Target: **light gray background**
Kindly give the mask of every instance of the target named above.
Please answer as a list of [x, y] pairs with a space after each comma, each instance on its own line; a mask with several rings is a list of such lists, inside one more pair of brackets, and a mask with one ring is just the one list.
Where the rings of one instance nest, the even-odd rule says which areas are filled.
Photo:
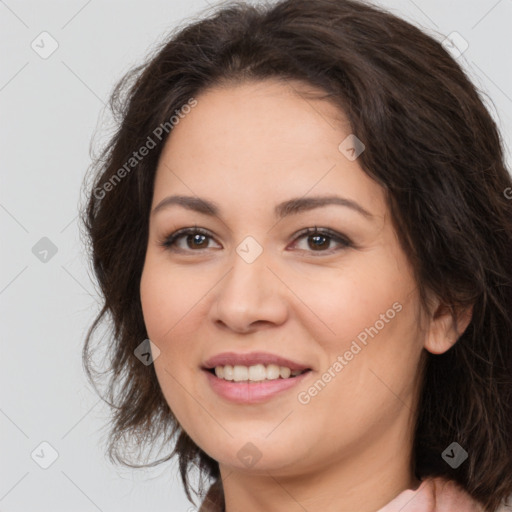
[[[182, 491], [175, 463], [168, 463], [152, 470], [128, 470], [109, 466], [102, 450], [100, 430], [109, 413], [89, 386], [82, 371], [81, 350], [85, 333], [98, 309], [98, 297], [89, 276], [77, 225], [77, 208], [82, 180], [90, 162], [89, 144], [95, 131], [97, 143], [102, 140], [100, 118], [114, 83], [132, 66], [143, 61], [145, 55], [172, 27], [209, 7], [204, 0], [152, 0], [148, 2], [93, 0], [52, 1], [30, 0], [0, 0], [0, 33], [2, 53], [0, 72], [1, 144], [0, 220], [2, 231], [0, 298], [2, 321], [1, 393], [0, 408], [1, 448], [0, 511], [4, 512], [187, 511], [194, 510]], [[457, 30], [470, 45], [459, 59], [486, 98], [485, 102], [500, 126], [510, 156], [512, 132], [512, 90], [511, 49], [512, 0], [429, 0], [386, 0], [379, 3], [440, 38]], [[40, 57], [30, 45], [45, 30], [58, 42], [58, 48], [47, 60]], [[31, 248], [43, 237], [48, 237], [59, 251], [45, 263], [34, 255]], [[42, 469], [31, 456], [35, 449], [42, 461], [50, 452], [39, 444], [46, 440], [60, 455], [48, 469]]]

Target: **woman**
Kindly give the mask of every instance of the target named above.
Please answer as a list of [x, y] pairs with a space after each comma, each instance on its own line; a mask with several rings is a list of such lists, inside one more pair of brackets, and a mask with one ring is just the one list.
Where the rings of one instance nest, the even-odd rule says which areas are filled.
[[145, 64], [126, 76], [115, 89], [112, 104], [121, 121], [117, 132], [99, 160], [84, 219], [105, 304], [84, 345], [86, 368], [94, 383], [89, 340], [106, 314], [112, 325], [109, 397], [114, 409], [109, 456], [128, 465], [120, 447], [124, 439], [135, 439], [141, 448], [160, 440], [174, 449], [154, 466], [177, 454], [185, 490], [191, 502], [189, 474], [194, 465], [211, 484], [200, 511], [321, 510], [343, 512], [498, 511], [512, 491], [512, 204], [507, 194], [512, 184], [504, 163], [499, 133], [473, 85], [443, 46], [408, 23], [377, 8], [351, 0], [285, 0], [263, 8], [235, 2], [175, 33]]

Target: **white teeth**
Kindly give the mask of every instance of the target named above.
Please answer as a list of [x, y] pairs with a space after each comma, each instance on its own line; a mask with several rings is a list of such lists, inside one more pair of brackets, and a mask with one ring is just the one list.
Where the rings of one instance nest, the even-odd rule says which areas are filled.
[[267, 379], [272, 380], [278, 379], [280, 375], [280, 369], [279, 365], [271, 364], [266, 367], [266, 373]]
[[[252, 381], [261, 381], [266, 379], [267, 374], [265, 366], [261, 364], [259, 364], [254, 366], [250, 366], [248, 372], [248, 379]], [[245, 380], [247, 379], [242, 379]]]
[[248, 380], [249, 374], [249, 370], [247, 367], [243, 366], [235, 365], [233, 374], [234, 374], [234, 381], [244, 381]]
[[296, 376], [304, 372], [300, 370], [294, 370], [293, 372], [287, 367], [279, 366], [275, 364], [264, 365], [262, 364], [257, 364], [249, 367], [240, 365], [230, 366], [232, 365], [219, 366], [215, 367], [215, 375], [219, 378], [226, 380], [239, 382], [244, 381], [251, 381], [256, 382], [266, 380], [275, 380], [280, 378], [285, 379]]
[[280, 367], [280, 374], [281, 378], [286, 379], [284, 378], [289, 378], [291, 374], [291, 370], [289, 368], [285, 367]]
[[224, 373], [223, 378], [226, 380], [234, 380], [234, 373], [233, 366], [227, 365], [224, 368]]

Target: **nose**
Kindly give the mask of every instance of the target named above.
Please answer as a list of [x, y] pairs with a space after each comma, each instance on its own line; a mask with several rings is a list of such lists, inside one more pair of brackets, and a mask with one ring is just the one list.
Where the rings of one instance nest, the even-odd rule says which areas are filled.
[[241, 333], [247, 333], [261, 328], [280, 325], [285, 322], [288, 315], [288, 302], [286, 296], [287, 290], [281, 279], [277, 277], [275, 270], [270, 268], [264, 251], [256, 260], [250, 263], [246, 261], [238, 254], [234, 252], [232, 267], [214, 290], [215, 294], [213, 300], [211, 311], [211, 320], [219, 327]]

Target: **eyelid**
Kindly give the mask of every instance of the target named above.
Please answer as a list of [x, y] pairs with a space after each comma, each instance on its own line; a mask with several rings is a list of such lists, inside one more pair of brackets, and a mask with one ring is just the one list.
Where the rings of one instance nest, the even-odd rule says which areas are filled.
[[[158, 241], [158, 244], [168, 250], [173, 250], [172, 247], [176, 241], [182, 237], [189, 235], [196, 234], [200, 234], [205, 236], [213, 240], [216, 238], [206, 229], [195, 226], [193, 227], [187, 227], [179, 229], [166, 236], [162, 239]], [[187, 252], [201, 252], [201, 250], [193, 251], [188, 250]], [[176, 252], [183, 251], [177, 248]]]
[[[319, 228], [316, 226], [306, 228], [294, 234], [293, 237], [292, 245], [296, 244], [303, 238], [310, 236], [317, 235], [324, 236], [341, 245], [342, 248], [316, 251], [301, 251], [315, 255], [313, 256], [329, 255], [346, 248], [355, 247], [355, 245], [348, 237], [329, 228]], [[188, 235], [200, 234], [215, 241], [215, 237], [206, 229], [195, 226], [193, 227], [186, 227], [175, 231], [158, 241], [158, 245], [172, 252], [203, 253], [206, 249], [191, 250], [189, 249], [179, 249], [173, 248], [177, 240]]]
[[315, 235], [324, 236], [341, 245], [341, 249], [331, 249], [323, 251], [304, 251], [315, 256], [328, 255], [338, 252], [343, 249], [354, 247], [356, 246], [348, 237], [329, 228], [319, 228], [315, 226], [312, 228], [307, 228], [302, 230], [295, 234], [293, 244], [297, 244], [300, 239]]

